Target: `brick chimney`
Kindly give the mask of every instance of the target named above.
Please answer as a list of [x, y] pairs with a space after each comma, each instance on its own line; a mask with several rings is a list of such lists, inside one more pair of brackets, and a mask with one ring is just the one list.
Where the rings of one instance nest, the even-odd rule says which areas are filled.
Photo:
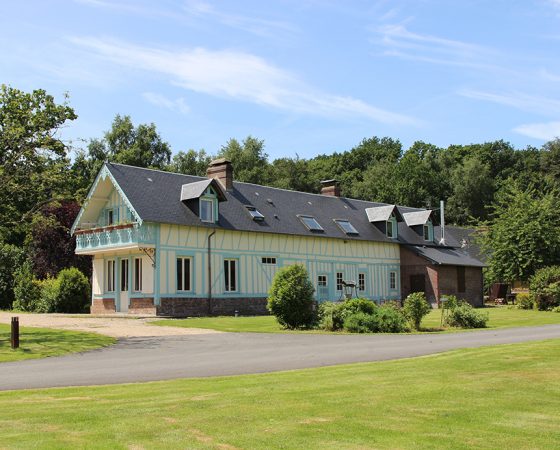
[[332, 180], [325, 180], [321, 181], [322, 186], [321, 191], [321, 195], [340, 197], [341, 193], [340, 186], [338, 181], [334, 179], [330, 179]]
[[230, 191], [233, 187], [233, 167], [230, 161], [224, 158], [221, 158], [211, 161], [207, 169], [207, 177], [215, 179], [220, 182], [220, 183], [224, 189]]

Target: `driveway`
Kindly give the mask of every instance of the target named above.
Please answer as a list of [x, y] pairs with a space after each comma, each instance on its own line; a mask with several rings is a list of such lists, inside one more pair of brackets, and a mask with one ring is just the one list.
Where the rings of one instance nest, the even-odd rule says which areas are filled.
[[218, 333], [217, 331], [205, 329], [170, 327], [172, 326], [159, 326], [149, 325], [149, 321], [156, 320], [152, 318], [132, 317], [126, 314], [121, 315], [101, 316], [57, 314], [16, 313], [0, 311], [0, 323], [9, 324], [11, 317], [18, 316], [21, 327], [31, 327], [52, 328], [76, 331], [94, 332], [117, 338], [169, 336]]
[[258, 373], [360, 362], [377, 361], [431, 354], [455, 349], [556, 338], [560, 338], [560, 325], [529, 327], [447, 334], [397, 335], [335, 335], [299, 334], [223, 333], [171, 336], [124, 338], [114, 346], [79, 354], [51, 358], [4, 363], [0, 364], [0, 390], [110, 384], [164, 380], [179, 378], [202, 377]]

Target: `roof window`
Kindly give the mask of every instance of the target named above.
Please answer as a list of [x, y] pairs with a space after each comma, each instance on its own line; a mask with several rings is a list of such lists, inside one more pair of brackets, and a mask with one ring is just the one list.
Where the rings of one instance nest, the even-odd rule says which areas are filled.
[[334, 219], [334, 222], [348, 235], [355, 235], [359, 234], [358, 232], [355, 228], [348, 220], [338, 219]]
[[324, 231], [324, 230], [318, 222], [313, 216], [299, 215], [298, 216], [299, 218], [309, 231], [316, 231], [320, 232]]
[[254, 221], [261, 222], [259, 221], [264, 221], [265, 217], [264, 215], [257, 210], [254, 206], [246, 205], [246, 208]]

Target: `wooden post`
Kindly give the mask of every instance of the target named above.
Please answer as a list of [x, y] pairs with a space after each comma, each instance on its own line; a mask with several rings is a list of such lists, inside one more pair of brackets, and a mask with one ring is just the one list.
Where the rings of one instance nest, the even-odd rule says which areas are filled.
[[11, 349], [15, 349], [19, 348], [19, 340], [20, 342], [19, 335], [19, 318], [17, 317], [12, 317], [11, 320]]

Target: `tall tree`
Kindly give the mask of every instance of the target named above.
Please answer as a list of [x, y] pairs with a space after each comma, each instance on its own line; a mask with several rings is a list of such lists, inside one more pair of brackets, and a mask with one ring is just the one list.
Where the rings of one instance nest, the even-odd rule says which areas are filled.
[[0, 88], [0, 239], [20, 244], [23, 240], [25, 219], [29, 217], [36, 208], [51, 199], [66, 195], [65, 182], [68, 161], [66, 157], [68, 149], [66, 144], [60, 137], [58, 132], [67, 121], [75, 120], [77, 116], [74, 111], [67, 103], [67, 97], [63, 104], [57, 104], [52, 96], [40, 89], [28, 93], [2, 84]]
[[249, 136], [240, 143], [235, 139], [231, 139], [220, 149], [219, 156], [227, 159], [231, 161], [234, 167], [235, 173], [235, 178], [240, 181], [258, 184], [265, 184], [269, 181], [267, 175], [269, 166], [268, 157], [264, 150], [264, 141]]
[[172, 162], [168, 165], [167, 170], [178, 173], [200, 176], [206, 176], [206, 170], [212, 158], [203, 150], [198, 151], [191, 149], [185, 152], [181, 151], [173, 156]]
[[560, 201], [557, 193], [540, 194], [533, 190], [521, 190], [512, 182], [498, 194], [496, 204], [487, 230], [481, 237], [482, 250], [490, 256], [489, 260], [488, 277], [490, 281], [501, 281], [528, 280], [539, 268], [560, 263]]

